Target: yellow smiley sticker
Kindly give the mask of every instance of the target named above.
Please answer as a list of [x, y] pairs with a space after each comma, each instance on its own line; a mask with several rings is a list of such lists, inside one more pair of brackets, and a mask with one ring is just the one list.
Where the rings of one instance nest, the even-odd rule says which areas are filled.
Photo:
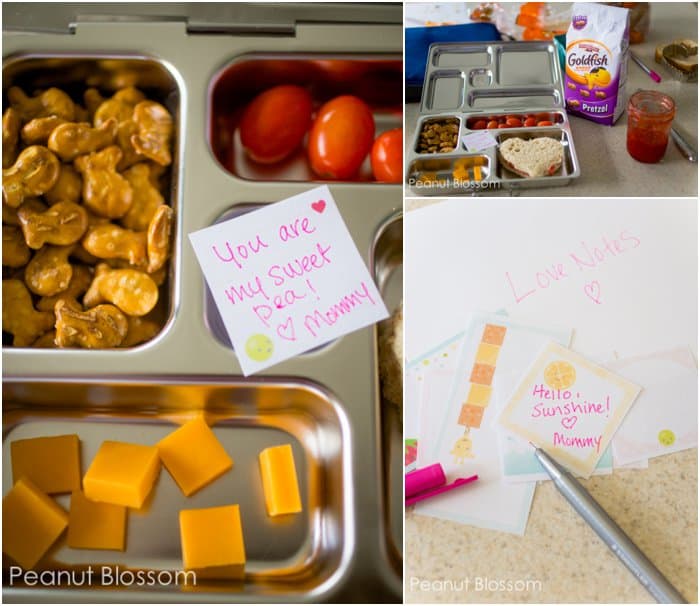
[[674, 432], [670, 430], [666, 429], [659, 432], [658, 437], [658, 441], [664, 446], [670, 446], [674, 443], [676, 438]]
[[545, 382], [554, 389], [559, 390], [563, 390], [569, 388], [575, 383], [576, 377], [576, 371], [573, 365], [566, 361], [562, 360], [558, 360], [551, 363], [545, 368], [544, 375]]
[[268, 360], [272, 355], [274, 348], [273, 342], [265, 334], [255, 334], [248, 338], [245, 347], [245, 351], [249, 358], [255, 361], [260, 362]]

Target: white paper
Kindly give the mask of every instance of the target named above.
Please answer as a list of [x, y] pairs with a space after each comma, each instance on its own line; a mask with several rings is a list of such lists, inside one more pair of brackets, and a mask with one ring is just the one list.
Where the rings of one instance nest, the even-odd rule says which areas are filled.
[[388, 312], [368, 271], [349, 233], [327, 186], [322, 186], [252, 212], [189, 234], [195, 252], [245, 375], [258, 371], [387, 317]]
[[613, 439], [614, 463], [623, 465], [644, 457], [653, 457], [695, 447], [698, 442], [698, 374], [695, 360], [687, 346], [648, 355], [610, 362], [607, 366], [624, 377], [643, 386], [644, 389], [631, 409]]
[[[458, 372], [457, 380], [452, 381], [448, 392], [446, 383], [435, 384], [441, 377], [433, 373], [425, 393], [426, 398], [422, 404], [424, 411], [428, 406], [434, 419], [425, 429], [430, 435], [422, 431], [419, 440], [419, 459], [422, 465], [438, 462], [442, 464], [448, 479], [478, 474], [479, 478], [467, 491], [455, 491], [416, 505], [416, 512], [466, 524], [523, 535], [525, 530], [534, 491], [534, 483], [506, 483], [502, 477], [497, 434], [491, 424], [497, 412], [498, 393], [492, 392], [489, 403], [484, 407], [483, 418], [479, 427], [470, 429], [468, 434], [469, 444], [458, 446], [465, 437], [465, 427], [458, 423], [463, 402], [467, 396], [470, 375], [466, 374], [466, 387], [463, 379], [465, 374], [462, 370], [473, 363], [475, 350], [482, 339], [485, 323], [500, 322], [506, 318], [495, 314], [474, 314], [465, 331], [457, 366]], [[496, 364], [495, 377], [498, 372], [499, 359]]]
[[[590, 357], [602, 351], [616, 351], [623, 357], [676, 347], [698, 333], [697, 200], [669, 199], [547, 199], [493, 198], [469, 201], [458, 198], [406, 213], [405, 219], [405, 299], [407, 307], [406, 349], [409, 359], [462, 330], [469, 312], [481, 309], [502, 310], [533, 325], [575, 327], [572, 348]], [[607, 253], [595, 266], [579, 269], [570, 254], [586, 259], [586, 252], [624, 238], [624, 253]], [[524, 294], [537, 286], [537, 271], [545, 288], [535, 288], [535, 292], [523, 298]], [[506, 273], [513, 281], [520, 303], [516, 299]], [[567, 274], [563, 279], [557, 270], [560, 264]], [[692, 343], [694, 354], [698, 344]]]
[[404, 375], [405, 386], [404, 393], [404, 426], [405, 448], [405, 472], [412, 471], [416, 466], [422, 452], [420, 445], [420, 435], [425, 432], [421, 422], [422, 406], [426, 376], [432, 371], [441, 369], [445, 370], [455, 366], [460, 349], [463, 332], [432, 348], [406, 365]]
[[479, 130], [481, 131], [476, 131], [462, 137], [462, 142], [467, 151], [475, 152], [497, 146], [497, 142], [494, 136], [486, 130]]

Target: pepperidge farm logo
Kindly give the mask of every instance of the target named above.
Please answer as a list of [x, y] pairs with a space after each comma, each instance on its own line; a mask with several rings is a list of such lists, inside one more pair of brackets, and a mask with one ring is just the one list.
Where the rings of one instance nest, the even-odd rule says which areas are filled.
[[581, 30], [586, 26], [587, 22], [587, 16], [583, 15], [574, 15], [572, 18], [572, 26], [577, 30]]

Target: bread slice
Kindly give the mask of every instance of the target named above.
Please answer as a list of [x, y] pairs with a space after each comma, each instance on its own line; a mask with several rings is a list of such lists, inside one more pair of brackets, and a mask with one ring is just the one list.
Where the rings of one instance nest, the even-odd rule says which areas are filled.
[[657, 46], [655, 53], [655, 58], [656, 62], [666, 65], [673, 69], [678, 70], [680, 76], [685, 79], [693, 77], [697, 79], [698, 63], [698, 45], [694, 40], [678, 39], [669, 44], [664, 44]]
[[403, 312], [402, 304], [394, 312], [391, 317], [380, 324], [379, 341], [379, 361], [382, 392], [385, 399], [398, 407], [402, 409], [403, 395]]
[[499, 145], [499, 157], [504, 166], [513, 172], [523, 177], [528, 178], [550, 176], [556, 173], [562, 165], [564, 155], [563, 146], [560, 141], [547, 137], [539, 137], [528, 140], [517, 137], [511, 137]]

